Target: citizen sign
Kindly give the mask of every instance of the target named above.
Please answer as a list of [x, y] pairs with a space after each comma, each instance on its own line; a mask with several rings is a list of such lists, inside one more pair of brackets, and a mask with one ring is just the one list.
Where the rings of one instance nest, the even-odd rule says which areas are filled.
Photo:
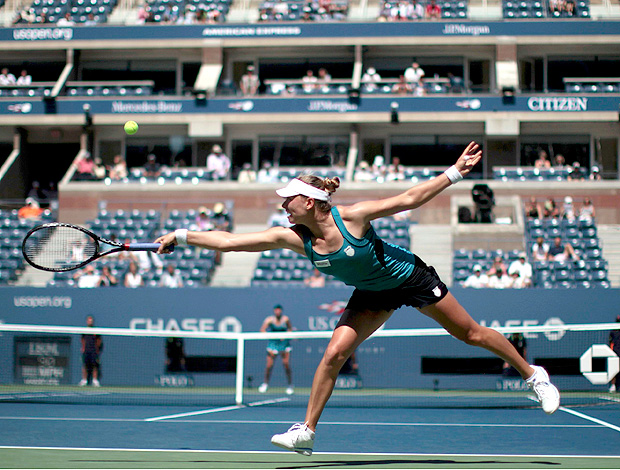
[[578, 112], [587, 111], [588, 98], [574, 97], [533, 97], [528, 99], [528, 108], [532, 111], [541, 112], [548, 111], [571, 112]]

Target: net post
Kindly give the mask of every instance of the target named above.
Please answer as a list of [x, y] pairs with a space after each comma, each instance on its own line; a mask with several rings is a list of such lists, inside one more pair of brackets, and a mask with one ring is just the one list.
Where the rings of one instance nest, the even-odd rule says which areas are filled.
[[243, 402], [243, 393], [244, 371], [244, 351], [245, 347], [244, 340], [243, 336], [239, 336], [237, 340], [237, 352], [236, 369], [235, 400], [237, 405], [241, 405]]

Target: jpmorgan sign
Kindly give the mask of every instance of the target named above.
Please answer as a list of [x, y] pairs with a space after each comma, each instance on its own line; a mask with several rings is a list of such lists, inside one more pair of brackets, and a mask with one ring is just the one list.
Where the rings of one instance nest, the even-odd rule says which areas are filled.
[[528, 107], [531, 111], [538, 112], [587, 112], [588, 98], [580, 97], [530, 97], [527, 102]]

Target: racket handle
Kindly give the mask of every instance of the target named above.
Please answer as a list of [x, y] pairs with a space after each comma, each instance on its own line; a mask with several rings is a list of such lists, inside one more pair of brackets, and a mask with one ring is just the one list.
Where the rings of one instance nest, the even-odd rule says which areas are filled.
[[[132, 243], [125, 246], [128, 251], [156, 251], [160, 248], [161, 244], [157, 243]], [[169, 245], [167, 248], [169, 254], [174, 251], [174, 245]]]

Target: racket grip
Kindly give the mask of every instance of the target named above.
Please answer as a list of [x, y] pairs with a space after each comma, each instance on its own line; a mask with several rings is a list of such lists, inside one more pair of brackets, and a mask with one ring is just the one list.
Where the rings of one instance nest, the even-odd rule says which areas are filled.
[[[157, 243], [132, 243], [125, 246], [128, 251], [156, 251], [160, 248], [161, 244]], [[174, 251], [174, 245], [169, 245], [167, 248], [169, 254]]]

